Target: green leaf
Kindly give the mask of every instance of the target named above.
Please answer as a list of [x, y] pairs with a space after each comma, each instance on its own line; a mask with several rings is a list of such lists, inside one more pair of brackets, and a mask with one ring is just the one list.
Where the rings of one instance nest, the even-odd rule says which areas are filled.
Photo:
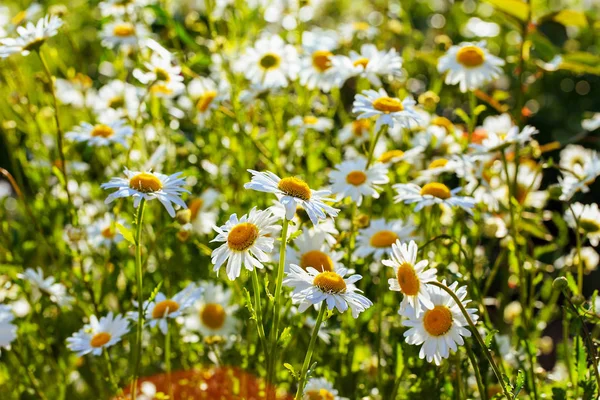
[[485, 0], [486, 2], [491, 4], [496, 9], [514, 17], [523, 22], [527, 20], [529, 13], [529, 6], [525, 3], [519, 0]]
[[563, 55], [563, 60], [558, 69], [568, 70], [578, 74], [583, 74], [587, 73], [596, 75], [600, 75], [600, 56], [591, 53], [583, 52], [576, 52]]
[[490, 348], [491, 344], [496, 333], [500, 332], [499, 331], [495, 329], [492, 329], [486, 336], [484, 342], [486, 347], [489, 348]]
[[404, 369], [404, 360], [403, 356], [402, 347], [400, 343], [399, 342], [396, 346], [396, 362], [395, 377], [398, 378], [403, 375], [402, 374]]
[[292, 365], [288, 363], [284, 363], [283, 365], [285, 369], [287, 369], [295, 379], [298, 379], [298, 377]]
[[556, 388], [552, 388], [552, 399], [555, 400], [567, 400], [566, 394], [567, 396], [566, 390], [562, 388], [554, 387]]
[[133, 245], [136, 245], [132, 232], [120, 223], [116, 223], [116, 227], [119, 232], [124, 238], [126, 240]]
[[523, 387], [525, 383], [525, 375], [523, 371], [524, 370], [518, 370], [518, 373], [515, 385], [514, 396], [516, 398]]
[[62, 172], [57, 166], [53, 166], [52, 169], [53, 174], [57, 177], [61, 186], [64, 187], [65, 185], [65, 180], [64, 176]]
[[475, 116], [478, 116], [488, 108], [483, 104], [479, 104], [473, 111]]
[[470, 124], [471, 118], [467, 115], [465, 111], [459, 108], [457, 108], [454, 112], [459, 118], [467, 124]]
[[583, 12], [574, 10], [562, 10], [552, 16], [553, 20], [563, 25], [568, 26], [587, 27], [588, 23], [586, 16]]

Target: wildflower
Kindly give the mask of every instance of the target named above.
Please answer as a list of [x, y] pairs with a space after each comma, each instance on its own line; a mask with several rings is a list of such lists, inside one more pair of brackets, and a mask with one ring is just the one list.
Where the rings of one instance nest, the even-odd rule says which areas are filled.
[[111, 311], [105, 316], [99, 319], [94, 314], [90, 318], [90, 323], [86, 325], [80, 330], [67, 339], [67, 347], [71, 350], [77, 353], [80, 357], [90, 353], [93, 355], [98, 356], [102, 354], [103, 349], [110, 347], [118, 343], [125, 334], [129, 333], [129, 321], [120, 314], [114, 315]]
[[379, 77], [388, 76], [398, 77], [402, 75], [402, 59], [394, 48], [387, 51], [379, 51], [375, 45], [369, 44], [362, 44], [360, 52], [350, 51], [349, 57], [343, 56], [335, 56], [332, 61], [333, 69], [342, 71], [341, 74], [346, 79], [350, 77], [358, 76], [367, 79], [374, 86], [381, 87], [382, 83]]
[[98, 94], [91, 102], [93, 107], [97, 113], [101, 114], [108, 109], [112, 109], [117, 111], [130, 118], [134, 118], [137, 116], [140, 100], [138, 97], [138, 89], [132, 85], [119, 80], [113, 80], [99, 89]]
[[206, 337], [211, 336], [218, 336], [226, 338], [237, 332], [238, 319], [233, 316], [238, 307], [231, 304], [232, 291], [228, 289], [216, 284], [209, 282], [204, 282], [199, 286], [203, 291], [202, 297], [196, 301], [184, 316], [184, 321], [183, 328], [185, 332], [200, 332], [202, 336]]
[[120, 219], [116, 222], [107, 212], [103, 217], [92, 223], [87, 229], [87, 236], [90, 243], [93, 247], [105, 247], [109, 248], [114, 244], [118, 244], [123, 240], [123, 236], [119, 232], [116, 226], [117, 223], [123, 224], [124, 220]]
[[326, 234], [322, 232], [306, 230], [294, 240], [294, 244], [297, 248], [297, 250], [290, 246], [287, 247], [287, 255], [286, 259], [289, 264], [296, 264], [306, 270], [309, 266], [321, 272], [326, 271], [334, 271], [339, 268], [342, 259], [344, 255], [342, 252], [334, 251], [326, 241]]
[[317, 225], [319, 221], [326, 219], [328, 215], [332, 217], [336, 217], [339, 210], [325, 204], [326, 198], [331, 192], [328, 190], [320, 190], [316, 191], [311, 189], [308, 184], [299, 178], [295, 177], [280, 178], [270, 171], [264, 172], [260, 172], [253, 170], [247, 170], [253, 175], [251, 182], [244, 184], [245, 188], [262, 192], [273, 193], [276, 195], [279, 201], [286, 208], [286, 219], [291, 220], [294, 216], [297, 206], [301, 206], [307, 213], [313, 224]]
[[[142, 306], [145, 311], [145, 320], [152, 329], [158, 325], [163, 334], [167, 334], [168, 324], [167, 319], [174, 319], [180, 316], [194, 304], [199, 299], [203, 292], [203, 289], [198, 287], [192, 283], [176, 294], [172, 298], [168, 298], [161, 292], [158, 293], [152, 302], [146, 301]], [[129, 313], [131, 319], [137, 320], [138, 316], [138, 311]]]
[[43, 18], [39, 19], [35, 26], [31, 21], [25, 26], [17, 26], [17, 32], [19, 36], [16, 38], [0, 38], [0, 58], [5, 58], [16, 53], [20, 53], [25, 57], [32, 51], [38, 50], [47, 39], [56, 35], [63, 22], [59, 17], [47, 15]]
[[184, 96], [180, 97], [179, 104], [186, 109], [195, 109], [196, 115], [195, 121], [199, 126], [203, 127], [212, 115], [215, 109], [217, 109], [221, 102], [230, 98], [226, 81], [223, 81], [218, 85], [210, 78], [199, 77], [192, 80], [188, 85], [189, 98]]
[[367, 160], [361, 157], [355, 160], [344, 161], [340, 164], [336, 165], [334, 170], [329, 173], [329, 177], [332, 185], [332, 192], [337, 195], [337, 200], [339, 201], [349, 196], [360, 207], [364, 195], [375, 198], [379, 197], [378, 190], [381, 188], [376, 185], [389, 183], [388, 170], [384, 164], [377, 163], [366, 169]]
[[441, 57], [438, 62], [438, 71], [443, 74], [447, 72], [445, 83], [451, 85], [459, 84], [461, 92], [471, 91], [479, 88], [483, 85], [500, 76], [502, 72], [501, 68], [505, 63], [503, 60], [490, 54], [486, 47], [485, 41], [475, 43], [466, 42], [450, 47], [444, 56]]
[[312, 378], [307, 381], [304, 390], [302, 400], [347, 400], [349, 399], [339, 396], [338, 397], [338, 392], [328, 380], [324, 378]]
[[434, 280], [438, 271], [434, 268], [427, 269], [429, 261], [425, 260], [417, 261], [418, 246], [412, 239], [408, 245], [397, 240], [392, 246], [391, 260], [381, 260], [384, 265], [393, 268], [395, 277], [388, 280], [390, 290], [395, 291], [400, 291], [404, 296], [400, 306], [400, 310], [405, 310], [407, 306], [412, 307], [418, 316], [423, 310], [423, 306], [428, 309], [433, 309], [433, 304], [430, 299], [430, 293], [428, 289], [427, 282]]
[[101, 33], [102, 41], [102, 45], [110, 49], [121, 46], [126, 48], [137, 47], [141, 39], [147, 37], [149, 33], [143, 24], [126, 21], [117, 20], [106, 24]]
[[559, 163], [560, 167], [577, 175], [581, 175], [584, 171], [584, 167], [592, 160], [593, 154], [592, 150], [579, 145], [568, 144], [560, 153], [560, 159]]
[[180, 197], [182, 193], [191, 193], [182, 187], [186, 180], [179, 177], [182, 173], [180, 172], [168, 176], [163, 174], [149, 171], [142, 172], [125, 169], [124, 173], [128, 179], [120, 178], [113, 178], [107, 183], [102, 184], [100, 188], [107, 189], [117, 188], [118, 190], [112, 193], [106, 198], [105, 203], [108, 204], [118, 198], [127, 197], [134, 197], [134, 208], [138, 207], [142, 198], [148, 201], [155, 199], [159, 200], [167, 210], [171, 217], [175, 218], [175, 211], [171, 203], [175, 203], [183, 208], [187, 208], [186, 204]]
[[65, 138], [78, 142], [85, 142], [90, 146], [107, 146], [114, 143], [118, 143], [125, 147], [128, 147], [127, 138], [133, 134], [133, 128], [127, 124], [125, 119], [120, 118], [110, 121], [103, 121], [93, 125], [85, 121], [71, 131], [65, 134]]
[[384, 125], [393, 128], [396, 122], [405, 127], [409, 127], [410, 121], [419, 121], [419, 116], [414, 109], [416, 102], [410, 96], [401, 101], [397, 98], [389, 97], [387, 93], [383, 88], [378, 91], [372, 90], [367, 90], [362, 93], [355, 96], [352, 112], [359, 114], [357, 118], [361, 119], [377, 117], [375, 131], [378, 131]]
[[293, 127], [297, 127], [300, 134], [305, 133], [307, 129], [312, 129], [318, 132], [324, 132], [333, 129], [333, 122], [331, 119], [322, 117], [316, 117], [311, 115], [303, 116], [297, 116], [288, 121], [288, 126]]
[[51, 301], [61, 306], [68, 306], [73, 302], [73, 298], [67, 294], [67, 289], [62, 283], [56, 282], [54, 277], [49, 277], [45, 278], [42, 270], [39, 266], [36, 271], [31, 268], [27, 268], [24, 273], [16, 275], [21, 279], [27, 280], [30, 283], [32, 292], [32, 302], [35, 303], [40, 299], [42, 293], [48, 295]]
[[413, 183], [401, 184], [392, 185], [397, 192], [397, 194], [394, 199], [396, 203], [401, 202], [408, 204], [416, 203], [415, 212], [420, 210], [425, 207], [436, 204], [443, 204], [452, 207], [459, 207], [472, 215], [472, 209], [475, 205], [475, 201], [472, 197], [455, 195], [463, 189], [460, 187], [450, 190], [445, 184], [437, 182], [430, 182], [421, 187]]
[[370, 25], [369, 23], [361, 21], [354, 22], [348, 23], [340, 25], [340, 33], [344, 41], [349, 42], [355, 37], [361, 40], [373, 40], [380, 33], [379, 29]]
[[387, 221], [382, 218], [372, 220], [368, 228], [359, 230], [357, 238], [357, 246], [354, 253], [356, 257], [363, 258], [373, 255], [374, 260], [379, 261], [383, 256], [392, 254], [392, 246], [396, 241], [400, 240], [401, 242], [408, 241], [411, 237], [414, 238], [415, 226], [411, 223], [405, 223], [400, 220]]
[[590, 132], [594, 131], [600, 127], [600, 113], [594, 113], [592, 117], [588, 119], [584, 119], [581, 124], [582, 124], [583, 129]]
[[217, 191], [213, 189], [207, 189], [198, 197], [194, 198], [188, 202], [188, 207], [190, 211], [190, 221], [195, 231], [201, 234], [207, 234], [211, 232], [213, 227], [217, 221], [217, 213], [214, 208], [214, 204], [219, 195]]
[[273, 249], [274, 237], [281, 227], [275, 224], [278, 220], [269, 209], [263, 211], [253, 208], [248, 215], [244, 215], [238, 219], [237, 214], [232, 214], [226, 224], [220, 227], [213, 227], [218, 234], [211, 242], [226, 242], [212, 252], [211, 261], [214, 265], [213, 270], [218, 273], [221, 266], [227, 261], [226, 272], [229, 279], [233, 280], [239, 277], [242, 265], [251, 272], [256, 268], [263, 269], [263, 263], [269, 261], [269, 254]]
[[17, 337], [17, 327], [12, 324], [14, 317], [11, 306], [6, 304], [0, 304], [0, 348], [10, 349], [10, 345]]
[[[408, 319], [402, 323], [409, 328], [404, 334], [407, 344], [422, 345], [418, 357], [440, 365], [442, 359], [448, 358], [451, 350], [456, 352], [458, 345], [464, 345], [463, 337], [471, 337], [471, 332], [467, 329], [468, 323], [458, 305], [448, 293], [437, 287], [429, 287], [430, 300], [434, 306], [419, 315], [414, 308], [409, 305], [398, 313]], [[467, 293], [466, 286], [456, 288], [459, 283], [455, 282], [448, 288], [453, 291], [465, 307], [471, 300], [466, 299]], [[467, 312], [474, 323], [478, 318], [475, 308], [466, 308]], [[445, 279], [442, 284], [446, 285]]]
[[517, 126], [511, 127], [506, 133], [488, 132], [487, 137], [482, 140], [480, 144], [474, 143], [469, 146], [478, 152], [487, 153], [485, 152], [493, 153], [502, 150], [511, 145], [516, 144], [524, 145], [526, 143], [531, 140], [532, 136], [538, 133], [537, 129], [529, 125], [524, 127], [520, 132]]
[[133, 76], [143, 84], [146, 84], [162, 82], [166, 83], [175, 82], [183, 82], [183, 77], [181, 74], [181, 67], [173, 64], [171, 54], [165, 49], [161, 48], [157, 48], [157, 52], [152, 53], [150, 60], [144, 63], [145, 71], [136, 68], [133, 72]]
[[575, 247], [567, 254], [558, 258], [554, 263], [555, 268], [560, 269], [567, 268], [571, 268], [576, 272], [577, 268], [581, 261], [584, 273], [589, 274], [597, 269], [597, 267], [600, 261], [600, 255], [595, 251], [593, 247], [585, 246], [578, 251]]
[[571, 205], [571, 208], [565, 211], [564, 218], [570, 228], [575, 229], [578, 224], [580, 232], [584, 234], [593, 246], [597, 246], [600, 242], [600, 210], [597, 203], [587, 204], [583, 204], [578, 202]]
[[341, 268], [336, 271], [328, 271], [320, 272], [310, 266], [305, 270], [301, 267], [294, 264], [290, 264], [290, 269], [283, 282], [286, 285], [293, 288], [292, 297], [293, 304], [299, 304], [299, 311], [303, 312], [312, 305], [317, 305], [325, 301], [329, 310], [336, 308], [342, 313], [350, 308], [354, 318], [357, 318], [359, 314], [369, 308], [373, 303], [368, 299], [360, 294], [361, 291], [353, 284], [363, 278], [359, 275], [353, 275], [347, 278], [343, 278], [349, 270]]
[[567, 201], [571, 199], [574, 194], [580, 191], [584, 193], [589, 192], [589, 187], [596, 179], [600, 174], [600, 157], [596, 151], [593, 151], [589, 160], [581, 167], [581, 171], [577, 177], [571, 175], [567, 175], [563, 178], [559, 178], [559, 182], [562, 189], [562, 195], [560, 196], [560, 200]]
[[359, 119], [346, 124], [345, 124], [338, 134], [339, 139], [343, 143], [353, 142], [354, 145], [358, 147], [364, 143], [370, 141], [370, 133], [372, 125], [371, 120], [367, 119]]
[[394, 149], [386, 151], [379, 156], [378, 161], [383, 164], [388, 166], [391, 164], [395, 164], [401, 162], [406, 162], [410, 164], [414, 164], [421, 156], [425, 149], [421, 146], [417, 146], [405, 151], [398, 149]]
[[302, 58], [299, 76], [300, 84], [310, 89], [318, 88], [325, 92], [329, 92], [336, 82], [339, 81], [338, 77], [339, 73], [333, 68], [331, 62], [333, 55], [332, 51], [338, 46], [337, 35], [334, 31], [326, 31], [316, 30], [303, 32], [302, 41], [303, 48], [306, 55]]

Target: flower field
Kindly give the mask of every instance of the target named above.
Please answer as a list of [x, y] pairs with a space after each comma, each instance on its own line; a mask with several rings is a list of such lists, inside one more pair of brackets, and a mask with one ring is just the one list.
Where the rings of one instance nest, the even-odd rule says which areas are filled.
[[600, 182], [600, 4], [587, 0], [371, 0], [63, 0], [39, 1], [10, 0], [0, 5], [0, 399], [4, 400], [141, 399], [273, 400], [600, 399], [600, 287]]

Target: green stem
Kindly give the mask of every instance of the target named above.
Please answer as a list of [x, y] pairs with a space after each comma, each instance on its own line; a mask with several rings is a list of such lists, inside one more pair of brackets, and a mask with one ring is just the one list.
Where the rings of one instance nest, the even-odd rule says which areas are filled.
[[173, 391], [171, 377], [171, 333], [170, 324], [167, 318], [167, 333], [165, 336], [165, 366], [167, 377], [167, 381], [169, 397], [170, 399], [174, 399], [173, 395]]
[[378, 299], [377, 322], [378, 329], [377, 336], [377, 383], [379, 388], [383, 388], [382, 379], [383, 372], [382, 369], [382, 363], [381, 363], [383, 356], [382, 346], [383, 338], [383, 323], [384, 301], [386, 290], [385, 286], [386, 280], [386, 271], [387, 267], [380, 264], [379, 285], [379, 293], [381, 293], [380, 298]]
[[[579, 217], [575, 213], [571, 205], [568, 206], [572, 214], [576, 224], [575, 228], [577, 256], [577, 282], [579, 294], [582, 295], [583, 293], [583, 264], [581, 256], [581, 241], [579, 221]], [[600, 391], [600, 385], [599, 388]]]
[[366, 169], [368, 169], [372, 163], [373, 162], [374, 150], [379, 139], [383, 132], [387, 131], [387, 125], [383, 125], [373, 138], [371, 142], [367, 160]]
[[254, 298], [255, 302], [254, 307], [256, 315], [257, 328], [260, 341], [262, 345], [265, 357], [268, 361], [268, 350], [262, 317], [262, 313], [260, 293], [260, 286], [258, 278], [258, 273], [256, 267], [252, 273], [252, 281], [254, 294]]
[[306, 381], [308, 369], [309, 368], [318, 334], [325, 312], [327, 308], [326, 303], [322, 301], [321, 306], [311, 337], [300, 375], [300, 379], [295, 398], [295, 400], [299, 400], [302, 398]]
[[481, 400], [487, 400], [487, 394], [485, 390], [485, 387], [483, 383], [482, 377], [478, 362], [472, 349], [469, 343], [465, 341], [465, 345], [467, 352], [468, 356], [472, 365], [475, 375], [478, 388], [480, 395]]
[[35, 392], [40, 399], [44, 400], [48, 400], [40, 386], [39, 382], [33, 373], [29, 368], [30, 363], [26, 363], [19, 349], [14, 346], [11, 351], [14, 354], [18, 361], [25, 370], [29, 380]]
[[119, 387], [114, 375], [112, 367], [112, 365], [108, 351], [108, 349], [104, 349], [104, 351], [103, 351], [106, 364], [107, 365], [108, 377], [109, 382], [114, 393], [120, 392], [119, 391]]
[[470, 115], [471, 117], [469, 122], [468, 131], [468, 140], [467, 147], [472, 141], [472, 136], [474, 132], [477, 121], [477, 117], [475, 114], [475, 109], [477, 105], [477, 101], [475, 95], [473, 91], [470, 91], [469, 94]]

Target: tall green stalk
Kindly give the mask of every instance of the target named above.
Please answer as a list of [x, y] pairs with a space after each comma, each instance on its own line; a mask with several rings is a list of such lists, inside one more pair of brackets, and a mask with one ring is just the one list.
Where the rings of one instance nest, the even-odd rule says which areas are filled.
[[321, 302], [321, 306], [311, 337], [306, 355], [303, 364], [302, 369], [300, 373], [300, 379], [295, 398], [295, 400], [301, 400], [304, 391], [304, 387], [306, 383], [308, 368], [309, 368], [319, 330], [327, 307], [325, 302]]
[[268, 350], [266, 338], [262, 317], [262, 312], [260, 292], [260, 286], [258, 278], [258, 273], [256, 267], [252, 273], [252, 278], [254, 297], [254, 308], [256, 315], [256, 322], [258, 334], [259, 338], [261, 342], [266, 360], [269, 360], [268, 354]]
[[135, 258], [136, 280], [138, 296], [138, 322], [136, 336], [136, 343], [134, 357], [134, 369], [130, 391], [134, 400], [136, 397], [137, 383], [141, 361], [142, 349], [142, 334], [144, 322], [144, 309], [143, 305], [144, 301], [143, 292], [143, 278], [141, 254], [141, 250], [142, 242], [141, 242], [143, 218], [145, 209], [145, 199], [142, 198], [141, 202], [140, 202], [136, 219], [136, 232], [135, 236], [136, 252]]

